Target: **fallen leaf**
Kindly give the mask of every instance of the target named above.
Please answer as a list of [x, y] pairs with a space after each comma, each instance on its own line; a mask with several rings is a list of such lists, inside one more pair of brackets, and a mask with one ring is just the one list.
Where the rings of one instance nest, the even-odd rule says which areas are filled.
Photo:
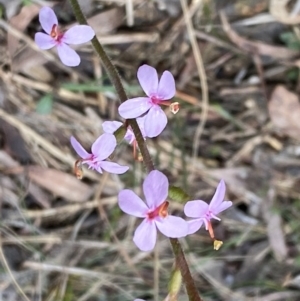
[[[35, 4], [29, 4], [31, 5], [26, 5], [21, 8], [20, 13], [10, 18], [9, 23], [11, 26], [23, 32], [27, 27], [27, 26], [31, 21], [38, 13], [41, 7]], [[18, 48], [19, 42], [19, 40], [13, 35], [12, 35], [9, 30], [7, 36], [7, 41], [8, 53], [10, 54], [11, 58], [12, 59], [14, 55]]]
[[237, 45], [241, 49], [252, 55], [261, 55], [273, 57], [279, 59], [290, 59], [299, 55], [299, 51], [289, 49], [284, 47], [280, 47], [274, 46], [258, 41], [250, 41], [242, 37], [235, 32], [231, 27], [224, 13], [221, 11], [220, 15], [222, 23], [223, 29], [227, 34], [231, 41]]
[[262, 210], [264, 219], [267, 225], [267, 231], [269, 242], [275, 258], [279, 262], [281, 262], [287, 258], [288, 254], [288, 250], [285, 241], [284, 233], [282, 227], [282, 220], [280, 214], [274, 211], [274, 206], [276, 195], [275, 189], [272, 187], [270, 187], [266, 198], [262, 205]]
[[292, 138], [299, 140], [300, 136], [300, 124], [299, 120], [300, 112], [300, 104], [297, 95], [289, 91], [283, 86], [279, 85], [274, 90], [271, 96], [271, 98], [268, 104], [268, 108], [271, 120], [274, 126], [280, 131], [284, 134]]
[[294, 16], [290, 13], [288, 12], [287, 7], [287, 6], [290, 1], [291, 0], [270, 0], [269, 9], [270, 13], [274, 18], [280, 22], [285, 24], [294, 25], [300, 23], [300, 16], [298, 15]]
[[28, 174], [29, 178], [34, 182], [50, 192], [67, 200], [75, 202], [83, 202], [89, 199], [94, 192], [92, 188], [86, 184], [80, 181], [74, 176], [59, 170], [37, 166], [29, 166], [24, 169], [24, 172]]
[[[28, 180], [25, 178], [24, 174], [22, 174], [24, 170], [22, 166], [10, 156], [7, 152], [3, 151], [0, 150], [0, 165], [3, 170], [19, 170], [19, 172], [16, 172], [17, 178], [19, 182], [24, 186], [22, 187], [27, 187], [28, 193], [33, 196], [37, 203], [44, 208], [51, 208], [49, 196], [40, 187], [33, 183], [28, 184]], [[18, 198], [18, 203], [20, 200], [20, 198]], [[12, 188], [11, 188], [11, 190], [16, 190]], [[8, 200], [8, 198], [5, 199]]]

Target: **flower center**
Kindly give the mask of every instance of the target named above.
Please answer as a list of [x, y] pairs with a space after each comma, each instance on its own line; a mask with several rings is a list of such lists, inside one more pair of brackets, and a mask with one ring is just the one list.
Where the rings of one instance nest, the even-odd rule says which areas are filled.
[[162, 99], [155, 97], [157, 96], [152, 96], [150, 97], [152, 104], [157, 105], [161, 105], [168, 106], [173, 114], [177, 114], [180, 108], [180, 106], [178, 102], [173, 102], [173, 103], [169, 100], [160, 100]]
[[152, 211], [148, 212], [148, 219], [152, 220], [158, 217], [164, 218], [167, 217], [168, 213], [168, 209], [169, 203], [170, 202], [166, 201]]
[[57, 24], [54, 24], [52, 27], [52, 29], [50, 33], [50, 36], [58, 42], [60, 42], [61, 38], [63, 37], [63, 33], [60, 32]]

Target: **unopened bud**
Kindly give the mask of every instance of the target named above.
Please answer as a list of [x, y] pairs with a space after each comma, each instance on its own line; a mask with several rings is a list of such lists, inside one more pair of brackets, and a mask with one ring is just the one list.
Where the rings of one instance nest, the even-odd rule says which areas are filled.
[[180, 290], [182, 282], [182, 278], [180, 270], [175, 266], [174, 270], [172, 272], [168, 287], [169, 297], [171, 297], [170, 300], [177, 300], [177, 296]]
[[117, 129], [114, 133], [114, 135], [117, 141], [117, 145], [118, 144], [123, 140], [127, 130], [123, 124], [121, 127]]
[[173, 102], [175, 103], [171, 103], [170, 106], [170, 110], [173, 114], [177, 114], [180, 108], [180, 106], [178, 102]]
[[74, 167], [74, 173], [77, 178], [77, 179], [81, 180], [83, 177], [83, 172], [81, 164], [81, 159], [80, 159], [76, 161]]

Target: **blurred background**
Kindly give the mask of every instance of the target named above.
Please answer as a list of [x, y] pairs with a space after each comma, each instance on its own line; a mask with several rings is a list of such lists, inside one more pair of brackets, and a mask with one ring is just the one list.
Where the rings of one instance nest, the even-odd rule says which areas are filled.
[[[219, 251], [214, 251], [211, 240], [205, 228], [182, 240], [193, 276], [204, 300], [211, 301], [295, 301], [300, 300], [300, 143], [300, 105], [298, 96], [300, 89], [300, 0], [80, 0], [80, 4], [87, 18], [121, 75], [129, 97], [143, 96], [136, 77], [137, 67], [146, 63], [156, 68], [160, 74], [165, 70], [171, 71], [176, 80], [177, 93], [174, 101], [180, 102], [180, 111], [175, 115], [166, 110], [169, 121], [166, 129], [158, 138], [146, 140], [156, 167], [167, 175], [171, 184], [184, 188], [192, 198], [209, 202], [220, 179], [225, 179], [228, 199], [235, 205], [221, 215], [222, 221], [214, 223], [215, 235], [225, 243]], [[84, 168], [84, 178], [80, 182], [72, 172], [77, 157], [68, 140], [72, 134], [88, 149], [102, 131], [102, 121], [121, 120], [117, 110], [119, 103], [118, 97], [90, 43], [76, 48], [83, 60], [77, 68], [69, 68], [61, 64], [55, 49], [43, 52], [34, 43], [34, 34], [42, 30], [38, 20], [39, 9], [46, 5], [54, 8], [63, 30], [75, 24], [75, 19], [68, 1], [0, 0], [0, 207], [0, 301], [30, 300], [79, 301], [127, 301], [139, 298], [158, 301], [166, 299], [173, 258], [169, 240], [160, 236], [155, 253], [141, 253], [132, 242], [132, 234], [139, 221], [122, 213], [117, 205], [117, 193], [126, 186], [140, 195], [145, 172], [143, 165], [133, 159], [131, 147], [124, 142], [116, 149], [116, 162], [130, 166], [130, 171], [122, 176], [99, 174]], [[170, 210], [181, 216], [184, 203], [171, 202]], [[188, 301], [183, 287], [177, 300]]]

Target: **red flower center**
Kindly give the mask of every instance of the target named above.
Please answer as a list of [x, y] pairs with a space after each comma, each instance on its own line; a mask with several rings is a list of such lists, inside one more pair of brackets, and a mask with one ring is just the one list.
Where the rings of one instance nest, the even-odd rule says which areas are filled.
[[150, 219], [151, 220], [157, 218], [155, 217], [160, 217], [165, 218], [168, 214], [168, 209], [169, 203], [170, 202], [166, 201], [152, 211], [148, 212], [148, 219]]
[[58, 42], [60, 42], [61, 38], [63, 37], [63, 33], [60, 32], [57, 24], [54, 24], [52, 27], [52, 29], [50, 33], [50, 36]]

